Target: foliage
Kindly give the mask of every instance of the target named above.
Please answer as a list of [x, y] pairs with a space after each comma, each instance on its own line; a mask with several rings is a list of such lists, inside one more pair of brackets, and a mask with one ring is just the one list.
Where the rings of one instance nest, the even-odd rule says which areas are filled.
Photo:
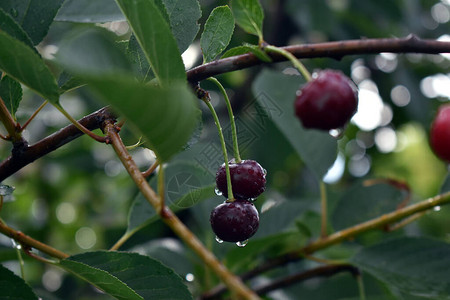
[[[218, 286], [222, 281], [236, 294], [236, 281], [226, 281], [211, 257], [217, 257], [227, 269], [225, 277], [239, 275], [251, 280], [251, 288], [268, 299], [450, 299], [449, 220], [448, 195], [450, 178], [444, 164], [433, 155], [428, 143], [428, 129], [438, 107], [450, 99], [448, 70], [450, 66], [449, 54], [412, 53], [404, 47], [395, 53], [328, 53], [321, 58], [301, 59], [308, 70], [338, 69], [352, 78], [359, 88], [359, 111], [344, 130], [331, 133], [305, 129], [295, 116], [293, 104], [297, 91], [306, 81], [286, 59], [264, 50], [266, 44], [281, 46], [339, 41], [414, 35], [429, 40], [448, 39], [450, 8], [448, 1], [282, 1], [233, 0], [229, 1], [120, 0], [72, 1], [0, 1], [0, 100], [0, 120], [3, 124], [0, 144], [2, 185], [0, 189], [0, 299], [180, 299], [207, 298], [211, 290], [218, 297], [234, 297]], [[218, 114], [229, 153], [233, 153], [233, 133], [223, 95], [208, 81], [197, 82], [193, 77], [202, 74], [218, 76], [231, 100], [242, 159], [256, 159], [267, 171], [267, 190], [254, 202], [260, 213], [260, 228], [244, 248], [216, 242], [208, 221], [211, 209], [225, 200], [214, 193], [214, 173], [224, 161], [214, 120], [204, 102], [210, 100]], [[26, 167], [11, 176], [3, 175], [8, 163], [17, 163], [30, 152], [29, 147], [70, 124], [61, 113], [63, 105], [74, 118], [81, 118], [107, 105], [117, 117], [121, 141], [130, 148], [131, 159], [118, 149], [106, 127], [116, 119], [94, 120], [107, 138], [103, 144], [86, 137], [68, 136], [55, 146], [50, 138], [43, 143], [56, 149], [24, 163]], [[433, 204], [422, 211], [387, 224], [378, 218], [427, 201]], [[143, 171], [154, 163], [160, 167], [147, 178], [153, 198], [140, 192], [148, 184], [129, 169], [132, 162]], [[165, 210], [147, 203], [163, 199], [166, 206], [180, 218], [180, 223]], [[360, 231], [356, 227], [374, 219], [377, 225]], [[31, 245], [19, 230], [45, 246]], [[48, 250], [50, 246], [62, 251], [62, 256]], [[184, 223], [191, 232], [179, 230]], [[327, 232], [333, 241], [327, 245]], [[40, 107], [46, 99], [51, 105]]]

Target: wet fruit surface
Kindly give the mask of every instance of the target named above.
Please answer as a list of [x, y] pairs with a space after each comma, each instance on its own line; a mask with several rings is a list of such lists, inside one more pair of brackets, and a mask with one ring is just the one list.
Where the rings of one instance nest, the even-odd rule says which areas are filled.
[[[244, 160], [239, 163], [235, 163], [233, 159], [229, 163], [233, 196], [237, 199], [244, 199], [246, 200], [255, 198], [265, 191], [266, 179], [266, 172], [259, 163], [253, 160]], [[227, 183], [226, 176], [225, 163], [218, 170], [216, 174], [216, 184], [219, 191], [226, 197], [228, 197]]]
[[442, 105], [439, 109], [433, 122], [431, 126], [430, 135], [430, 141], [431, 147], [436, 155], [441, 159], [447, 162], [450, 162], [450, 104]]
[[256, 233], [259, 225], [259, 214], [252, 202], [245, 200], [235, 200], [237, 201], [223, 203], [218, 206], [211, 212], [210, 219], [211, 226], [218, 239], [229, 242], [241, 242], [245, 241]]
[[300, 90], [300, 94], [296, 96], [295, 107], [295, 112], [305, 128], [311, 128], [323, 130], [329, 130], [344, 127], [346, 124], [356, 112], [358, 103], [357, 94], [357, 89], [354, 83], [346, 76], [342, 72], [333, 70], [325, 70], [317, 73], [317, 75]]

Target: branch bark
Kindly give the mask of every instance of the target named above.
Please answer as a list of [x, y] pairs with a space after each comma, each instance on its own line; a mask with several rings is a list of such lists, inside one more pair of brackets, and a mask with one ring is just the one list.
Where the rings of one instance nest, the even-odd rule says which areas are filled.
[[[300, 45], [281, 47], [298, 58], [317, 58], [328, 57], [338, 59], [348, 55], [367, 54], [377, 54], [382, 52], [401, 53], [422, 53], [429, 54], [450, 53], [450, 42], [421, 39], [414, 35], [410, 35], [405, 38], [368, 39], [351, 40]], [[187, 72], [188, 79], [192, 84], [203, 80], [209, 77], [229, 72], [247, 68], [262, 64], [271, 64], [260, 61], [255, 55], [250, 53], [218, 60], [193, 68]], [[270, 53], [273, 62], [277, 62], [286, 61], [286, 58], [277, 54]]]
[[[18, 151], [19, 150], [13, 151], [11, 155], [0, 164], [0, 182], [7, 178], [25, 166], [33, 162], [37, 159], [53, 151], [79, 137], [84, 134], [72, 124], [71, 124], [31, 146], [26, 145]], [[81, 124], [90, 130], [92, 130], [100, 128], [102, 123], [107, 119], [114, 119], [115, 117], [107, 106], [79, 120]]]

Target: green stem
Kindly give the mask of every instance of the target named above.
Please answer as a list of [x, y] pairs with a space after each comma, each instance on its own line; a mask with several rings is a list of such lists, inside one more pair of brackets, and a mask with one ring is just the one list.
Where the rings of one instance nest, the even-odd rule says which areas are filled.
[[270, 45], [268, 45], [264, 47], [265, 51], [279, 54], [285, 57], [291, 61], [292, 63], [299, 71], [307, 81], [311, 81], [312, 78], [311, 75], [304, 65], [291, 53], [285, 50], [285, 49]]
[[158, 179], [158, 193], [160, 200], [160, 206], [161, 208], [165, 207], [165, 195], [164, 176], [164, 169], [163, 165], [161, 165], [159, 166]]
[[21, 275], [22, 279], [25, 280], [25, 274], [24, 261], [21, 253], [21, 249], [22, 249], [21, 245], [16, 243], [14, 239], [12, 239], [13, 244], [17, 254], [20, 267]]
[[225, 164], [227, 181], [228, 197], [228, 201], [232, 202], [234, 199], [231, 182], [231, 177], [229, 168], [228, 157], [226, 148], [225, 141], [219, 119], [215, 110], [211, 103], [210, 104], [209, 98], [204, 98], [203, 100], [210, 110], [215, 122], [218, 131], [224, 158]]
[[240, 164], [241, 160], [238, 144], [237, 134], [234, 115], [232, 109], [231, 103], [227, 94], [226, 91], [222, 85], [216, 78], [212, 77], [211, 76], [208, 80], [216, 84], [219, 88], [221, 92], [225, 99], [230, 120], [231, 128], [232, 132], [233, 146], [235, 162]]
[[100, 142], [104, 143], [106, 140], [106, 138], [95, 134], [89, 130], [81, 124], [75, 119], [60, 105], [55, 105], [55, 106], [70, 122], [82, 132], [97, 141]]
[[360, 300], [366, 300], [364, 284], [361, 274], [358, 274], [356, 277], [359, 292]]
[[328, 235], [327, 232], [327, 220], [328, 216], [327, 207], [327, 200], [326, 187], [325, 183], [321, 180], [320, 182], [320, 186], [321, 206], [321, 237], [324, 238]]

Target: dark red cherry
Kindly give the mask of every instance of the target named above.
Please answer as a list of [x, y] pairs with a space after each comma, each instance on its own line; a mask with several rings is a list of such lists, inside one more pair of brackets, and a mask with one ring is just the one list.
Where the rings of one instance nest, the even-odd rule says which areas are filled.
[[328, 130], [340, 128], [344, 127], [355, 113], [356, 113], [358, 102], [356, 85], [347, 77], [342, 72], [333, 70], [325, 70], [317, 73], [315, 77], [300, 89], [295, 101], [295, 112], [305, 128]]
[[219, 240], [230, 242], [244, 242], [256, 233], [259, 225], [259, 217], [258, 212], [253, 203], [247, 200], [236, 200], [233, 202], [224, 202], [212, 210], [210, 217], [210, 221], [212, 229]]
[[435, 118], [431, 126], [430, 135], [430, 141], [431, 147], [436, 155], [441, 159], [447, 162], [450, 162], [450, 104], [445, 104], [447, 105], [443, 105], [439, 108]]
[[[235, 163], [233, 158], [229, 163], [230, 172], [233, 195], [236, 199], [244, 199], [246, 200], [255, 198], [265, 191], [266, 178], [266, 172], [259, 163], [253, 160], [244, 160], [239, 163]], [[225, 163], [218, 170], [216, 174], [216, 181], [217, 189], [228, 199], [228, 195], [226, 174]]]

